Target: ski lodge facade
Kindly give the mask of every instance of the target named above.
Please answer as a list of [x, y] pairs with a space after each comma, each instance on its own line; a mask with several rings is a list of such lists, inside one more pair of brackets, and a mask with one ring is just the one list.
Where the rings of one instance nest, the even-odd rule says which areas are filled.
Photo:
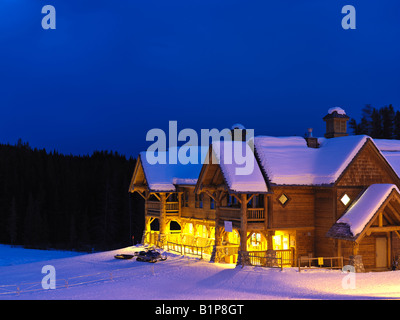
[[[350, 257], [359, 256], [366, 270], [382, 270], [390, 268], [400, 252], [400, 141], [373, 139], [367, 136], [347, 136], [347, 122], [349, 118], [341, 108], [331, 108], [323, 119], [326, 123], [325, 138], [313, 138], [310, 130], [307, 137], [280, 137], [258, 136], [254, 137], [254, 169], [250, 175], [234, 175], [235, 163], [226, 165], [222, 159], [223, 142], [212, 143], [208, 149], [207, 157], [214, 156], [222, 161], [196, 164], [148, 164], [145, 152], [140, 153], [134, 171], [129, 191], [140, 193], [145, 200], [145, 224], [143, 242], [162, 246], [184, 244], [210, 254], [213, 261], [237, 262], [243, 264], [249, 263], [251, 258], [270, 256], [280, 258], [283, 265], [296, 266], [302, 258], [326, 257], [343, 257], [345, 264]], [[248, 147], [246, 141], [234, 141]], [[181, 227], [174, 231], [172, 225]]]

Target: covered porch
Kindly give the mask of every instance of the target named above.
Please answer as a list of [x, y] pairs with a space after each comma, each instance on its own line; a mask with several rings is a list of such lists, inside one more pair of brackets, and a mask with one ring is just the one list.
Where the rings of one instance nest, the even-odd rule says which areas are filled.
[[354, 257], [359, 257], [362, 261], [365, 270], [376, 271], [391, 269], [394, 261], [400, 256], [400, 194], [398, 189], [395, 185], [389, 184], [374, 184], [367, 188], [358, 199], [331, 228], [328, 232], [327, 236], [334, 239], [338, 256], [344, 256], [345, 263]]

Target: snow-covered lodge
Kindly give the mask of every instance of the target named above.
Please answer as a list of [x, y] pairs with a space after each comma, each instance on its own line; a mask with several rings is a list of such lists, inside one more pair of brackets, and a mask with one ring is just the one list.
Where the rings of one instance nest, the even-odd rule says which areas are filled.
[[[311, 133], [306, 137], [283, 137], [255, 136], [254, 141], [254, 170], [248, 175], [236, 175], [234, 169], [238, 165], [212, 162], [196, 164], [148, 164], [145, 152], [140, 153], [131, 181], [130, 192], [139, 192], [145, 200], [145, 230], [143, 241], [154, 244], [167, 245], [185, 244], [194, 249], [208, 251], [214, 261], [224, 260], [233, 262], [250, 263], [250, 258], [270, 256], [281, 258], [282, 264], [295, 266], [306, 257], [343, 257], [345, 261], [353, 256], [361, 256], [365, 268], [371, 270], [390, 268], [393, 261], [400, 253], [400, 140], [379, 140], [364, 136], [348, 136], [347, 131], [347, 122], [349, 118], [341, 108], [331, 108], [323, 119], [326, 123], [325, 138], [314, 138]], [[207, 156], [221, 158], [222, 141], [210, 145]]]

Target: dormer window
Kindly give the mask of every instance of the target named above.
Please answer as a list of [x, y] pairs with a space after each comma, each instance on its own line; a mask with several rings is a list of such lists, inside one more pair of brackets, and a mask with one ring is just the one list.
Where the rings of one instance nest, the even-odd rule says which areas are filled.
[[351, 201], [350, 197], [346, 194], [344, 194], [341, 199], [342, 204], [345, 206], [347, 206], [350, 202]]

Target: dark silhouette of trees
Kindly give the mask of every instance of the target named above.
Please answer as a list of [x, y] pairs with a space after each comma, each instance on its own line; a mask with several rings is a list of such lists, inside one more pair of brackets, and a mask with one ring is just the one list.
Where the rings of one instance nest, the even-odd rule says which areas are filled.
[[19, 140], [15, 146], [7, 144], [0, 145], [0, 243], [40, 248], [74, 249], [87, 251], [112, 249], [132, 244], [132, 235], [140, 242], [144, 221], [144, 203], [139, 195], [127, 193], [135, 164], [135, 159], [129, 159], [115, 152], [101, 151], [85, 156], [62, 155], [55, 151], [49, 153], [44, 150], [32, 149], [28, 144]]
[[392, 105], [386, 106], [379, 109], [371, 107], [372, 106], [368, 105], [362, 109], [362, 115], [361, 119], [359, 123], [353, 118], [349, 120], [349, 127], [353, 130], [353, 134], [358, 135], [363, 134], [371, 136], [372, 138], [383, 139], [400, 139], [400, 112], [398, 111], [395, 112]]

